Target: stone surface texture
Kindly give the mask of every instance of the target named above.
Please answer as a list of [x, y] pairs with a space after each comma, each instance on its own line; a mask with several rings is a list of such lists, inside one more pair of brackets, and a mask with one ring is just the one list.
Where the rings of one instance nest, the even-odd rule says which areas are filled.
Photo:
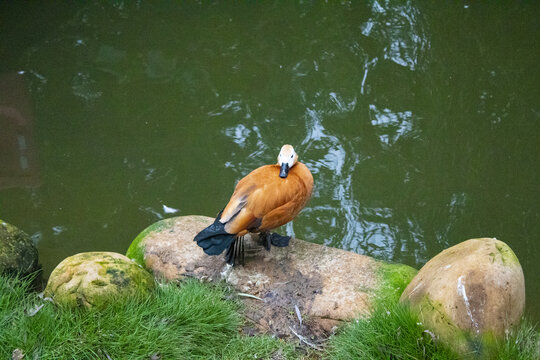
[[213, 222], [212, 218], [201, 216], [183, 216], [160, 221], [146, 229], [134, 240], [126, 255], [140, 262], [156, 276], [170, 280], [191, 277], [211, 281], [224, 280], [235, 288], [246, 305], [246, 315], [252, 322], [252, 331], [268, 332], [280, 337], [291, 336], [292, 331], [307, 337], [323, 338], [329, 335], [340, 321], [350, 319], [369, 312], [372, 299], [380, 284], [379, 267], [383, 264], [369, 257], [292, 238], [289, 247], [272, 247], [270, 251], [266, 251], [255, 236], [245, 235], [246, 256], [245, 263], [231, 268], [225, 264], [224, 255], [208, 256], [193, 240], [195, 235]]
[[45, 296], [52, 297], [55, 303], [74, 307], [79, 306], [91, 307], [95, 306], [100, 307], [129, 296], [143, 296], [149, 293], [151, 289], [155, 287], [155, 281], [151, 274], [123, 255], [111, 252], [88, 252], [74, 255], [63, 260], [52, 272], [45, 290]]
[[524, 276], [519, 261], [511, 249], [503, 242], [493, 238], [482, 238], [468, 240], [445, 250], [427, 262], [409, 284], [403, 293], [400, 300], [409, 303], [418, 310], [424, 325], [446, 342], [454, 345], [463, 353], [468, 353], [476, 349], [484, 342], [484, 347], [489, 348], [488, 342], [496, 338], [502, 339], [506, 333], [519, 323], [523, 313], [525, 304], [525, 289]]
[[25, 275], [38, 270], [38, 252], [30, 236], [16, 227], [0, 220], [0, 272], [13, 273]]

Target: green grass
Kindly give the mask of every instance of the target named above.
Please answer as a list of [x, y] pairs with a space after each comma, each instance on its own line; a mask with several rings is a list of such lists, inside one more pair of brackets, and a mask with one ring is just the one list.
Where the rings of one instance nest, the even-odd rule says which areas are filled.
[[[278, 354], [284, 359], [296, 357], [294, 346], [268, 336], [252, 337], [241, 336], [238, 331], [243, 322], [239, 312], [240, 306], [238, 302], [223, 299], [228, 295], [224, 287], [201, 284], [195, 281], [186, 281], [180, 285], [168, 284], [158, 287], [150, 298], [142, 299], [131, 299], [100, 310], [94, 310], [62, 308], [41, 299], [28, 290], [29, 280], [11, 279], [0, 276], [0, 359], [10, 359], [14, 349], [21, 349], [28, 358], [52, 359], [149, 359], [153, 357], [161, 359], [241, 359], [246, 357], [269, 358]], [[33, 317], [27, 315], [37, 305], [44, 305]]]
[[[460, 357], [450, 349], [435, 341], [422, 325], [417, 315], [406, 306], [401, 304], [378, 306], [369, 318], [363, 318], [356, 320], [341, 328], [339, 332], [330, 339], [325, 356], [330, 359], [418, 359], [449, 360], [460, 359]], [[490, 358], [500, 360], [540, 360], [540, 334], [530, 322], [525, 319], [514, 333], [509, 335], [505, 340], [497, 344], [495, 350]], [[478, 358], [473, 354], [470, 358]]]
[[504, 342], [497, 344], [497, 360], [507, 360], [520, 359], [527, 360], [536, 360], [540, 359], [540, 334], [534, 325], [526, 318], [522, 320], [519, 328], [514, 333], [507, 336]]
[[339, 333], [331, 339], [327, 351], [328, 358], [335, 359], [459, 359], [452, 351], [435, 343], [430, 335], [424, 331], [417, 316], [405, 306], [396, 304], [388, 307], [378, 306], [369, 318], [361, 318], [343, 327]]
[[[297, 359], [307, 355], [296, 350], [292, 344], [267, 336], [246, 337], [238, 333], [243, 324], [240, 302], [227, 300], [231, 295], [224, 286], [205, 284], [192, 280], [177, 285], [172, 283], [159, 286], [150, 297], [143, 299], [131, 299], [101, 310], [72, 309], [59, 307], [38, 297], [30, 288], [31, 279], [13, 279], [0, 276], [0, 359], [10, 359], [14, 349], [21, 349], [27, 359], [152, 359], [216, 359]], [[432, 339], [420, 323], [418, 317], [403, 305], [386, 303], [378, 306], [369, 318], [361, 318], [342, 327], [328, 342], [327, 349], [322, 353], [308, 352], [308, 358], [342, 359], [458, 359], [457, 355]], [[493, 359], [502, 360], [520, 359], [527, 360], [540, 359], [540, 333], [525, 319], [519, 328], [498, 345]], [[28, 316], [37, 305], [44, 305], [34, 316]]]

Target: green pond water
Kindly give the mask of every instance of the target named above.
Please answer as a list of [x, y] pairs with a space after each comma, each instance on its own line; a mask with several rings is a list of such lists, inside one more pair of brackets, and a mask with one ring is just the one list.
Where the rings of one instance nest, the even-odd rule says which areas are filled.
[[422, 2], [170, 2], [52, 3], [5, 1], [0, 4], [0, 151], [0, 218], [28, 232], [36, 242], [45, 271], [50, 272], [63, 258], [84, 251], [104, 250], [124, 253], [137, 234], [155, 221], [172, 216], [198, 214], [213, 216], [227, 203], [236, 181], [258, 166], [275, 162], [281, 144], [291, 143], [314, 175], [315, 188], [312, 200], [295, 220], [278, 231], [307, 240], [419, 268], [439, 251], [472, 237], [495, 237], [508, 243], [518, 256], [526, 276], [528, 313], [540, 320], [540, 141], [540, 5], [533, 2], [445, 2], [432, 5]]

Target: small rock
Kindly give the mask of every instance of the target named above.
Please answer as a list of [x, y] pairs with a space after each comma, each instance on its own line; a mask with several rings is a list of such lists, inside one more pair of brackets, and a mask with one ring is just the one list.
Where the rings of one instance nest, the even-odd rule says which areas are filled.
[[22, 360], [25, 356], [25, 355], [21, 349], [14, 349], [12, 353], [12, 360]]
[[63, 260], [52, 272], [43, 295], [52, 297], [55, 303], [74, 307], [82, 305], [86, 307], [103, 306], [120, 298], [137, 295], [147, 295], [155, 285], [155, 280], [148, 272], [123, 255], [110, 252], [88, 252], [74, 255]]
[[16, 227], [0, 220], [0, 273], [27, 275], [39, 269], [38, 264], [38, 252], [30, 236]]
[[504, 242], [490, 238], [481, 238], [468, 240], [443, 251], [428, 262], [418, 273], [403, 292], [400, 301], [408, 303], [419, 312], [422, 324], [443, 341], [453, 346], [464, 354], [474, 352], [478, 356], [484, 356], [489, 353], [494, 338], [503, 339], [506, 332], [519, 324], [525, 305], [525, 291], [524, 276], [519, 262], [515, 254]]

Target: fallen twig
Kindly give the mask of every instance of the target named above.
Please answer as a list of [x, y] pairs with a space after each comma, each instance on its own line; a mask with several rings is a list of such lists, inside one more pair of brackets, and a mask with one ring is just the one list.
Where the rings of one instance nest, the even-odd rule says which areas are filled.
[[292, 333], [298, 337], [300, 341], [301, 341], [307, 345], [319, 351], [320, 351], [324, 350], [320, 347], [310, 342], [303, 336], [297, 333], [293, 330], [291, 326], [289, 326], [289, 328], [292, 332]]
[[50, 301], [48, 302], [54, 303], [53, 299], [50, 297], [44, 297], [44, 293], [42, 292], [38, 294], [38, 297], [41, 299], [45, 301]]
[[237, 293], [238, 297], [239, 296], [247, 297], [259, 300], [264, 302], [264, 299], [261, 298], [254, 295], [249, 294], [245, 293]]
[[43, 308], [44, 304], [39, 304], [41, 305], [37, 305], [31, 310], [26, 310], [27, 316], [32, 317], [38, 313], [36, 312], [38, 312]]
[[301, 327], [302, 325], [302, 317], [299, 309], [297, 305], [294, 306], [296, 314], [299, 320]]

